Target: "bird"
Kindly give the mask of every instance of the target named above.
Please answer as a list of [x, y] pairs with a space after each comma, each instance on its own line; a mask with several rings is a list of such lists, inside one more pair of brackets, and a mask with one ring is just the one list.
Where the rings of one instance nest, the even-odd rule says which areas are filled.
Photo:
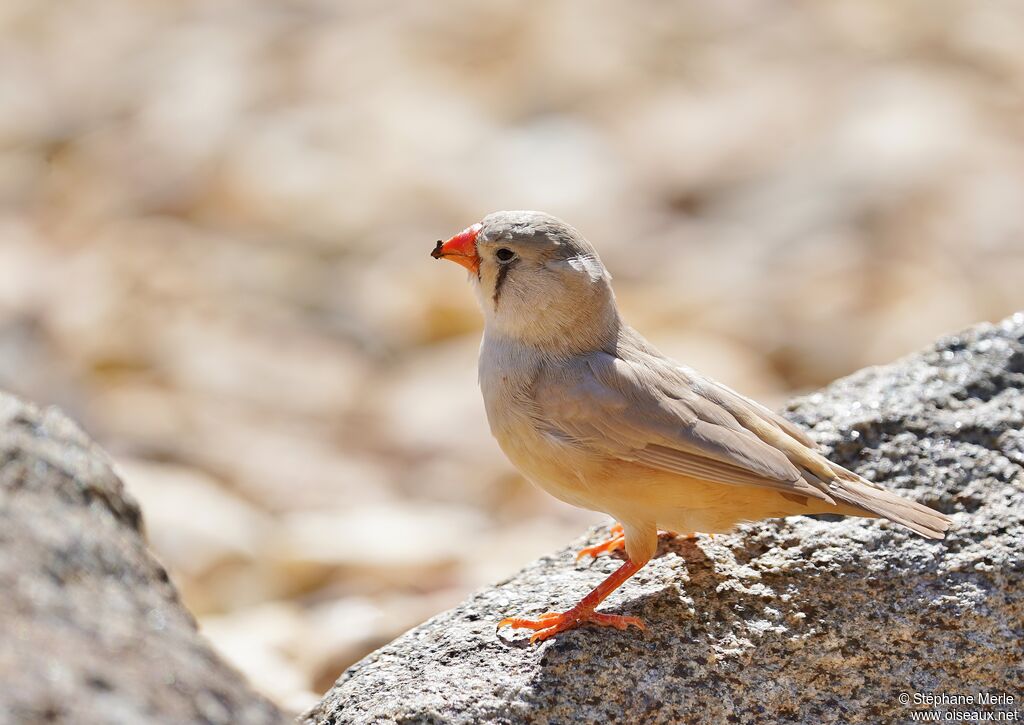
[[806, 431], [761, 404], [664, 355], [620, 317], [609, 274], [592, 244], [571, 225], [544, 212], [499, 210], [432, 248], [431, 257], [452, 261], [466, 268], [485, 320], [478, 362], [478, 378], [490, 431], [509, 460], [529, 480], [564, 503], [611, 515], [618, 523], [610, 541], [583, 550], [582, 555], [625, 548], [625, 562], [573, 607], [534, 618], [508, 617], [497, 625], [531, 630], [534, 643], [582, 625], [646, 629], [640, 618], [599, 612], [596, 607], [651, 559], [657, 547], [659, 529], [671, 532], [728, 533], [739, 523], [804, 514], [831, 514], [888, 519], [930, 539], [942, 539], [953, 521], [942, 513], [895, 494], [826, 458]]

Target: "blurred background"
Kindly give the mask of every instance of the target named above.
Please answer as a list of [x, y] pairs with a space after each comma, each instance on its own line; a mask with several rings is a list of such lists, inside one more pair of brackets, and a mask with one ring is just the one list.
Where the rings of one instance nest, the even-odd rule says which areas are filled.
[[1000, 317], [1024, 306], [1024, 5], [1018, 2], [843, 0], [827, 3], [751, 0], [617, 3], [591, 0], [404, 3], [391, 0], [4, 0], [0, 5], [0, 387], [68, 410], [110, 453], [145, 513], [150, 539], [209, 638], [263, 690], [289, 709], [307, 706], [351, 663], [397, 634], [575, 536], [602, 517], [571, 509], [535, 491], [512, 471], [489, 436], [474, 372], [481, 320], [462, 269], [427, 257], [433, 245], [496, 209], [537, 208], [562, 216], [595, 242], [612, 272], [625, 316], [666, 352], [772, 405], [869, 364], [884, 363], [972, 322]]

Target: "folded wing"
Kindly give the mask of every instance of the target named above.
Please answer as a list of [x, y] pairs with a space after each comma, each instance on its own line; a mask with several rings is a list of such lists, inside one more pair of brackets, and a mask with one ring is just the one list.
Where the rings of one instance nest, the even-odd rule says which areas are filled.
[[736, 400], [744, 400], [724, 387], [707, 396], [703, 391], [709, 381], [695, 381], [691, 372], [659, 357], [635, 363], [599, 351], [576, 358], [572, 363], [542, 372], [535, 383], [533, 398], [538, 410], [537, 423], [600, 454], [691, 477], [728, 484], [761, 486], [835, 503], [827, 492], [805, 480], [803, 472], [781, 449], [759, 436], [759, 428], [789, 439], [794, 445], [805, 446], [769, 417], [755, 423], [756, 407], [737, 405]]

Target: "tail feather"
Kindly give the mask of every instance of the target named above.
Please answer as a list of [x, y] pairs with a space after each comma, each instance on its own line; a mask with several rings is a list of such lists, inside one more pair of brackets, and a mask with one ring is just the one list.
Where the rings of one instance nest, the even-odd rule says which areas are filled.
[[885, 518], [904, 526], [928, 538], [941, 539], [952, 525], [952, 520], [947, 516], [923, 505], [902, 497], [875, 484], [840, 466], [832, 464], [837, 477], [832, 481], [827, 483], [827, 491], [837, 502], [858, 510], [853, 513]]

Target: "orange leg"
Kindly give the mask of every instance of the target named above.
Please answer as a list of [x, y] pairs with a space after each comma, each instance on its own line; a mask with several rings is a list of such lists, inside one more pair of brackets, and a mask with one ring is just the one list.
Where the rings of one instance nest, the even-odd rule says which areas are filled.
[[575, 628], [585, 623], [590, 623], [602, 626], [610, 626], [624, 630], [633, 625], [644, 631], [645, 627], [641, 620], [635, 617], [596, 613], [595, 608], [609, 595], [643, 566], [628, 560], [615, 571], [574, 607], [565, 612], [549, 612], [534, 620], [522, 618], [506, 618], [499, 623], [498, 627], [528, 628], [536, 631], [530, 638], [531, 643], [544, 640], [560, 632]]
[[[591, 556], [595, 558], [602, 553], [607, 553], [622, 549], [624, 548], [625, 540], [623, 529], [621, 524], [617, 523], [611, 527], [610, 532], [611, 535], [609, 539], [600, 543], [582, 548], [578, 553], [576, 557], [577, 561], [587, 556]], [[698, 536], [698, 532], [681, 535], [681, 537], [687, 540], [695, 540]], [[708, 534], [714, 540], [714, 534]]]
[[616, 523], [610, 528], [611, 537], [606, 541], [581, 549], [576, 558], [577, 561], [586, 556], [591, 556], [595, 558], [601, 553], [610, 552], [624, 548], [625, 540], [622, 524]]

